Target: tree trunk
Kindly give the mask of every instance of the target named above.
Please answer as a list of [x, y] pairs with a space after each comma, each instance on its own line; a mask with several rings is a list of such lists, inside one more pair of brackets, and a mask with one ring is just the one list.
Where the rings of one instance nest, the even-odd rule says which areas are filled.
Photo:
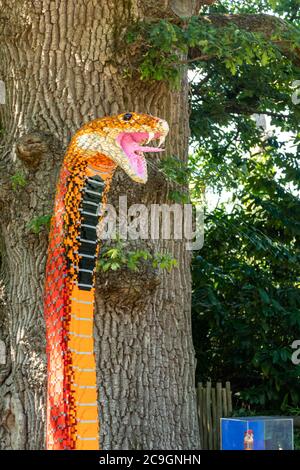
[[[56, 182], [63, 154], [70, 137], [83, 123], [94, 118], [126, 111], [146, 112], [166, 119], [171, 127], [166, 153], [186, 160], [188, 145], [188, 112], [187, 83], [184, 77], [180, 91], [171, 91], [162, 83], [149, 84], [128, 76], [126, 46], [119, 39], [130, 22], [145, 16], [149, 2], [134, 0], [89, 0], [82, 2], [71, 0], [49, 0], [14, 2], [0, 1], [0, 28], [1, 34], [0, 77], [6, 84], [6, 104], [0, 106], [2, 135], [0, 165], [0, 196], [1, 218], [0, 246], [1, 276], [5, 285], [5, 301], [0, 304], [0, 449], [42, 449], [45, 445], [45, 401], [46, 379], [45, 330], [42, 303], [48, 232], [45, 227], [34, 233], [38, 218], [52, 213]], [[171, 273], [161, 272], [102, 274], [98, 277], [97, 308], [95, 314], [95, 342], [100, 408], [101, 449], [199, 449], [199, 439], [194, 380], [195, 360], [191, 336], [190, 305], [191, 288], [189, 258], [184, 242], [168, 240], [148, 243], [156, 251], [168, 250], [178, 261], [178, 266]], [[134, 184], [118, 169], [108, 201], [117, 205], [119, 195], [128, 194], [128, 203], [162, 203], [167, 200], [168, 184], [151, 163], [148, 183], [144, 186]], [[156, 6], [157, 15], [163, 15], [161, 6]]]

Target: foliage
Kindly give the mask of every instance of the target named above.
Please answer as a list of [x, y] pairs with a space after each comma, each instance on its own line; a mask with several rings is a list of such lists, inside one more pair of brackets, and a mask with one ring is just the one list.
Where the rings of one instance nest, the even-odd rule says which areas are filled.
[[293, 23], [295, 23], [300, 20], [299, 9], [300, 5], [298, 0], [225, 0], [221, 0], [209, 8], [210, 13], [240, 13], [244, 14], [247, 13], [251, 14], [264, 13], [269, 13], [273, 11]]
[[42, 215], [44, 216], [39, 216], [31, 220], [27, 225], [28, 230], [36, 234], [39, 234], [44, 226], [47, 230], [50, 226], [51, 219], [52, 215]]
[[[250, 14], [275, 12], [285, 18], [290, 25], [283, 33], [275, 32], [269, 37], [239, 29], [236, 25], [216, 28], [201, 18], [193, 17], [182, 25], [164, 20], [136, 23], [127, 36], [128, 43], [142, 47], [142, 55], [137, 66], [142, 80], [164, 80], [178, 87], [183, 68], [188, 66], [193, 77], [191, 81], [191, 141], [194, 151], [186, 168], [173, 157], [162, 162], [164, 174], [176, 184], [171, 196], [180, 199], [187, 178], [190, 182], [191, 193], [194, 200], [202, 199], [205, 186], [211, 189], [222, 198], [224, 191], [231, 195], [231, 204], [220, 204], [208, 213], [206, 223], [206, 240], [203, 250], [195, 255], [193, 263], [193, 328], [199, 380], [230, 380], [235, 392], [239, 392], [240, 404], [266, 410], [283, 409], [297, 405], [300, 399], [299, 383], [300, 369], [291, 363], [291, 343], [300, 337], [299, 261], [300, 204], [298, 195], [300, 187], [298, 156], [300, 149], [300, 106], [292, 104], [293, 84], [300, 76], [298, 67], [280, 51], [276, 44], [284, 40], [291, 53], [299, 51], [300, 41], [299, 26], [299, 1], [244, 0], [234, 1], [224, 0], [206, 8], [203, 13], [235, 13]], [[256, 124], [253, 114], [267, 115], [274, 130], [267, 135]], [[190, 48], [200, 50], [199, 57], [190, 61], [185, 58]]]
[[294, 252], [295, 246], [293, 240], [290, 245], [279, 240], [281, 228], [278, 228], [278, 239], [270, 238], [272, 229], [268, 213], [251, 212], [237, 205], [229, 215], [224, 209], [217, 209], [207, 217], [208, 230], [203, 251], [195, 257], [193, 265], [194, 291], [193, 305], [195, 342], [199, 364], [197, 373], [218, 380], [230, 380], [235, 390], [241, 391], [242, 400], [255, 405], [279, 407], [287, 403], [299, 403], [299, 388], [298, 384], [300, 369], [291, 363], [292, 352], [291, 345], [295, 338], [300, 337], [300, 299], [296, 279], [299, 265], [299, 255]]
[[[162, 19], [158, 22], [150, 21], [137, 22], [128, 32], [126, 38], [129, 45], [138, 45], [142, 50], [138, 63], [131, 65], [139, 69], [140, 79], [145, 80], [164, 80], [178, 87], [180, 84], [181, 72], [188, 64], [192, 67], [201, 67], [203, 63], [209, 63], [216, 60], [221, 64], [234, 76], [238, 73], [240, 67], [246, 65], [255, 66], [259, 69], [268, 66], [272, 67], [283, 55], [276, 44], [278, 40], [283, 41], [288, 45], [290, 53], [300, 47], [300, 35], [298, 29], [292, 27], [283, 32], [273, 32], [271, 41], [260, 33], [243, 30], [234, 24], [216, 28], [208, 21], [204, 21], [201, 16], [195, 16], [183, 25], [178, 24]], [[190, 61], [186, 59], [188, 52], [192, 47], [200, 51], [199, 56]], [[227, 10], [223, 7], [223, 11]]]
[[286, 414], [294, 416], [300, 416], [300, 406], [293, 407], [291, 406], [287, 406], [284, 410]]
[[175, 156], [168, 156], [160, 161], [158, 169], [163, 173], [165, 178], [170, 182], [169, 194], [168, 195], [170, 200], [176, 203], [186, 204], [190, 202], [190, 196], [187, 190], [188, 182], [191, 176], [191, 169], [187, 167], [186, 163], [181, 160]]
[[[241, 402], [270, 410], [295, 406], [300, 400], [299, 385], [300, 369], [291, 363], [291, 343], [300, 336], [299, 259], [300, 205], [298, 196], [300, 171], [298, 163], [300, 136], [300, 107], [292, 104], [293, 82], [299, 78], [299, 68], [278, 49], [278, 41], [284, 41], [291, 53], [299, 51], [300, 42], [299, 25], [299, 2], [280, 0], [233, 1], [225, 0], [206, 8], [203, 13], [235, 13], [250, 14], [275, 12], [285, 18], [290, 26], [283, 32], [273, 32], [270, 37], [240, 29], [233, 24], [217, 28], [200, 18], [193, 17], [182, 25], [165, 20], [136, 23], [127, 36], [128, 43], [142, 47], [142, 53], [138, 67], [141, 80], [164, 80], [178, 87], [183, 68], [188, 66], [194, 75], [191, 85], [191, 127], [194, 152], [186, 170], [167, 159], [163, 164], [165, 173], [181, 187], [188, 176], [194, 200], [202, 199], [204, 187], [212, 188], [220, 197], [227, 190], [232, 198], [230, 205], [222, 204], [207, 214], [205, 247], [195, 255], [193, 265], [193, 319], [195, 347], [198, 361], [197, 373], [201, 380], [230, 380], [235, 391], [239, 391]], [[269, 116], [274, 132], [267, 135], [255, 124], [253, 114]], [[199, 50], [199, 57], [190, 61], [186, 59], [191, 48]]]
[[166, 177], [171, 181], [176, 183], [180, 187], [184, 187], [188, 183], [191, 173], [185, 162], [184, 162], [175, 156], [169, 156], [160, 161], [160, 168]]
[[[299, 179], [300, 172], [298, 160], [300, 128], [300, 107], [293, 104], [291, 99], [293, 81], [299, 78], [299, 70], [286, 58], [274, 56], [265, 64], [256, 60], [239, 63], [233, 80], [231, 68], [218, 58], [198, 64], [191, 90], [191, 127], [194, 152], [190, 159], [193, 198], [199, 197], [204, 186], [212, 188], [217, 196], [228, 192], [229, 204], [221, 203], [211, 210], [207, 209], [205, 245], [201, 252], [195, 254], [193, 265], [193, 319], [194, 341], [198, 361], [197, 374], [200, 380], [230, 380], [234, 390], [240, 392], [240, 401], [255, 407], [273, 410], [299, 404], [300, 396], [299, 386], [300, 368], [291, 363], [292, 341], [300, 338], [299, 251], [300, 218]], [[254, 13], [270, 10], [271, 2], [225, 2], [209, 9], [215, 12], [243, 12]], [[255, 125], [254, 113], [267, 115], [274, 130], [267, 135]], [[286, 2], [272, 2], [279, 14]], [[285, 10], [285, 15], [289, 20], [290, 10]]]
[[177, 266], [177, 261], [167, 253], [157, 253], [153, 254], [146, 250], [137, 250], [135, 251], [127, 250], [126, 243], [118, 238], [112, 246], [103, 247], [100, 252], [100, 256], [97, 262], [97, 270], [106, 272], [110, 270], [115, 271], [125, 267], [133, 271], [138, 271], [140, 268], [142, 263], [148, 261], [155, 268], [165, 269], [170, 272], [173, 268]]
[[12, 187], [14, 191], [16, 191], [20, 188], [22, 188], [26, 187], [27, 183], [25, 176], [20, 172], [18, 172], [11, 176]]
[[300, 431], [299, 429], [295, 429], [294, 432], [294, 449], [296, 450], [300, 450]]

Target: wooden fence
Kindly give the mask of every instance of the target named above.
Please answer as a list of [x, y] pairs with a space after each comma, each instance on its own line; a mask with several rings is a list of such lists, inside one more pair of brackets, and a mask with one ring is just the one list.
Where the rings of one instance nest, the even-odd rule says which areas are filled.
[[197, 395], [198, 413], [201, 441], [202, 449], [211, 450], [216, 450], [220, 449], [220, 418], [230, 416], [232, 412], [232, 393], [231, 391], [230, 382], [226, 382], [225, 388], [222, 388], [222, 383], [217, 383], [215, 388], [213, 387], [211, 382], [207, 382], [205, 386], [201, 383], [198, 384], [197, 389]]

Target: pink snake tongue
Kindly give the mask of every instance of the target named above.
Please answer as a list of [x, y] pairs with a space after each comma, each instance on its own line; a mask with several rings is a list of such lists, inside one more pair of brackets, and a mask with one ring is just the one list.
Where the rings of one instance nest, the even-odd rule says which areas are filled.
[[127, 156], [133, 168], [137, 171], [138, 175], [143, 176], [146, 171], [146, 164], [145, 159], [143, 155], [139, 154], [139, 152], [161, 152], [165, 150], [158, 147], [150, 147], [139, 145], [139, 143], [148, 139], [149, 135], [148, 133], [137, 132], [131, 133], [124, 133], [119, 134], [117, 140], [123, 150]]
[[139, 142], [143, 141], [147, 139], [149, 135], [148, 133], [122, 133], [118, 138], [121, 146], [127, 155], [128, 154], [138, 151], [143, 152], [160, 152], [165, 150], [158, 147], [150, 147], [139, 145]]

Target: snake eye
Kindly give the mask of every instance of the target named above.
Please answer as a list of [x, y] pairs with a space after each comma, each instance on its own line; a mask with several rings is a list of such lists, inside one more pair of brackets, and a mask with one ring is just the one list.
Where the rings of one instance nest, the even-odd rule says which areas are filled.
[[125, 115], [124, 113], [123, 119], [124, 121], [128, 121], [132, 118], [132, 114], [130, 113], [126, 113]]

